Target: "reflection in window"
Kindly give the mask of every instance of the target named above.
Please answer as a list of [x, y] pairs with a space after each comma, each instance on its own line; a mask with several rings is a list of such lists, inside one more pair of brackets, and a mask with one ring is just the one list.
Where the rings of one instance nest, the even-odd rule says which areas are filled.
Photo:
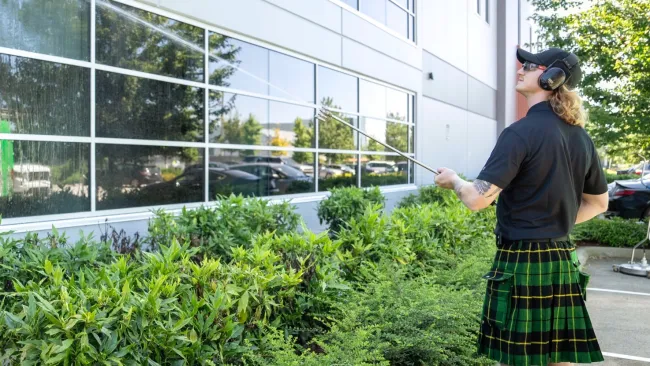
[[386, 108], [386, 118], [398, 120], [405, 121], [407, 120], [408, 112], [408, 99], [409, 97], [407, 93], [395, 90], [390, 88], [386, 88], [387, 97], [386, 100], [387, 101]]
[[[324, 149], [351, 150], [356, 150], [357, 144], [357, 132], [338, 121], [333, 118], [329, 118], [325, 120], [319, 120], [319, 148]], [[332, 115], [342, 119], [357, 128], [357, 117], [345, 115], [339, 112], [332, 112]]]
[[9, 126], [7, 132], [25, 134], [59, 135], [78, 136], [90, 136], [90, 70], [78, 67], [14, 56], [0, 54], [0, 121], [5, 121]]
[[0, 47], [5, 47], [44, 54], [89, 61], [90, 39], [90, 2], [86, 0], [1, 0], [0, 5]]
[[[386, 25], [390, 28], [394, 30], [404, 37], [408, 39], [408, 17], [407, 12], [403, 10], [399, 7], [391, 2], [387, 2], [387, 18]], [[405, 2], [404, 0], [404, 5], [406, 5]]]
[[386, 114], [386, 87], [381, 85], [364, 80], [360, 80], [359, 87], [360, 113], [381, 118], [385, 118]]
[[408, 152], [411, 153], [415, 153], [414, 142], [414, 129], [411, 125], [409, 128], [409, 148]]
[[[295, 160], [295, 153], [279, 154], [275, 151], [224, 149], [210, 149], [209, 160], [210, 164], [218, 164], [220, 168], [215, 169], [213, 174], [222, 176], [223, 182], [210, 183], [210, 199], [214, 199], [218, 195], [226, 195], [232, 193], [248, 196], [262, 196], [281, 195], [314, 192], [313, 164], [300, 163]], [[307, 160], [313, 161], [312, 155]]]
[[314, 64], [286, 55], [272, 51], [270, 53], [270, 73], [269, 77], [270, 83], [270, 95], [273, 96], [286, 99], [293, 101], [314, 103], [315, 80], [314, 69]]
[[[10, 218], [90, 211], [89, 188], [89, 166], [90, 148], [89, 144], [61, 142], [44, 142], [30, 141], [0, 140], [0, 215], [4, 218]], [[0, 122], [0, 133], [4, 133], [6, 126], [4, 122]]]
[[361, 187], [395, 185], [408, 183], [408, 160], [398, 155], [387, 155], [372, 154], [361, 156]]
[[269, 50], [255, 45], [216, 33], [211, 32], [209, 37], [210, 51], [209, 63], [210, 83], [214, 85], [232, 88], [265, 95], [269, 95], [269, 88], [268, 84], [269, 76]]
[[333, 188], [357, 186], [358, 159], [358, 155], [354, 154], [322, 153], [319, 156], [319, 191], [328, 191]]
[[97, 62], [113, 66], [196, 81], [204, 81], [204, 30], [200, 28], [149, 12], [108, 0], [97, 0], [96, 47], [96, 56]]
[[268, 127], [262, 130], [263, 140], [264, 145], [280, 147], [288, 147], [309, 148], [313, 147], [314, 116], [315, 110], [311, 108], [284, 103], [272, 101], [270, 102], [270, 121]]
[[97, 144], [96, 150], [97, 209], [101, 210], [122, 208], [199, 202], [204, 200], [204, 170], [196, 167], [202, 167], [203, 155], [203, 149], [183, 147], [142, 146]]
[[204, 129], [204, 89], [176, 84], [101, 71], [97, 70], [96, 75], [96, 88], [97, 98], [96, 114], [97, 136], [104, 137], [143, 139], [186, 141], [196, 142], [203, 141]]
[[386, 22], [386, 7], [388, 0], [364, 0], [366, 1], [361, 1], [359, 9], [361, 12], [366, 14], [383, 24], [387, 23]]
[[210, 142], [217, 143], [248, 145], [262, 145], [262, 129], [268, 130], [268, 101], [263, 99], [215, 91], [211, 91], [210, 96]]
[[390, 152], [391, 150], [378, 143], [375, 139], [387, 144], [402, 152], [406, 152], [408, 148], [408, 125], [405, 124], [372, 119], [361, 117], [360, 120], [360, 129], [374, 138], [372, 139], [362, 135], [360, 138], [362, 151], [383, 151]]
[[319, 66], [318, 73], [318, 94], [320, 103], [326, 106], [350, 112], [358, 112], [358, 80], [356, 77]]

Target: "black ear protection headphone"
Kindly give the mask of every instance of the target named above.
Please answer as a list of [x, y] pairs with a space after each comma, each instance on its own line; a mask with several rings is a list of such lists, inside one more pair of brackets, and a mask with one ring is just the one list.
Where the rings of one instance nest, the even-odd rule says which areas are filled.
[[538, 82], [541, 88], [548, 91], [554, 91], [566, 83], [571, 78], [571, 69], [578, 64], [579, 60], [575, 54], [570, 53], [566, 58], [554, 61], [540, 76]]

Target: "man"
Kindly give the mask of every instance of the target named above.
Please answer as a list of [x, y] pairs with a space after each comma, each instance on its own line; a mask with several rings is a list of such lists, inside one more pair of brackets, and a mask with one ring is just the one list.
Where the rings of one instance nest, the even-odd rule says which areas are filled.
[[588, 275], [580, 271], [575, 249], [568, 236], [575, 224], [588, 220], [605, 211], [608, 203], [607, 184], [594, 144], [584, 129], [585, 115], [580, 98], [574, 91], [582, 76], [578, 58], [573, 54], [554, 47], [537, 54], [518, 49], [517, 56], [523, 66], [518, 72], [517, 92], [526, 98], [529, 108], [527, 115], [504, 130], [482, 171], [473, 183], [465, 182], [451, 169], [441, 168], [435, 181], [438, 186], [454, 190], [463, 203], [472, 210], [479, 210], [489, 206], [497, 197], [497, 252], [491, 271], [485, 275], [487, 286], [478, 341], [478, 352], [505, 365], [567, 365], [602, 361], [603, 357], [585, 305]]

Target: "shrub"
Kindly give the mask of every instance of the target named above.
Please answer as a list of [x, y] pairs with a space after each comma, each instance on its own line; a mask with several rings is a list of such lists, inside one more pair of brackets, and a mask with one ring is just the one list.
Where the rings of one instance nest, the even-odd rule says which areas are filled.
[[418, 190], [418, 194], [411, 194], [403, 198], [398, 205], [399, 208], [436, 203], [446, 206], [459, 204], [458, 200], [452, 190], [444, 189], [438, 187], [434, 185], [427, 186], [421, 186]]
[[370, 329], [369, 342], [373, 348], [379, 350], [391, 365], [493, 365], [494, 362], [481, 357], [476, 357], [475, 346], [483, 298], [468, 290], [455, 290], [433, 284], [425, 277], [414, 279], [405, 279], [395, 272], [393, 276], [387, 274], [388, 279], [369, 285], [365, 291], [352, 294], [347, 301], [337, 330], [343, 333], [349, 343], [354, 343], [358, 329]]
[[628, 220], [617, 217], [609, 219], [593, 219], [577, 225], [575, 227], [571, 234], [572, 239], [579, 242], [593, 242], [614, 247], [632, 247], [644, 239], [647, 233], [647, 220], [641, 223], [637, 220]]
[[639, 179], [640, 177], [639, 175], [629, 174], [619, 175], [606, 173], [606, 178], [608, 183], [611, 183], [617, 180], [624, 180]]
[[321, 201], [318, 206], [317, 212], [321, 225], [324, 221], [329, 227], [330, 232], [334, 234], [338, 233], [352, 219], [362, 216], [368, 205], [372, 205], [375, 210], [382, 211], [385, 200], [379, 188], [375, 187], [368, 189], [362, 189], [354, 187], [348, 187], [344, 188], [331, 189], [331, 194], [328, 198]]
[[240, 246], [250, 248], [254, 235], [272, 232], [282, 235], [296, 230], [301, 217], [294, 211], [294, 207], [287, 202], [273, 204], [268, 200], [231, 195], [218, 201], [214, 208], [202, 207], [192, 210], [183, 209], [180, 216], [175, 218], [169, 213], [159, 209], [149, 224], [150, 241], [153, 247], [161, 244], [169, 243], [173, 237], [180, 242], [190, 242], [192, 246], [200, 248], [200, 255], [207, 253], [229, 259], [232, 253], [231, 249]]

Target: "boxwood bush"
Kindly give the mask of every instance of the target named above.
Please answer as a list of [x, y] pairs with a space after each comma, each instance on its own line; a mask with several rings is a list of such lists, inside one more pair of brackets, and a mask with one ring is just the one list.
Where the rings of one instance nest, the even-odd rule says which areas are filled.
[[648, 227], [648, 220], [643, 221], [623, 219], [618, 217], [614, 217], [609, 219], [593, 219], [583, 223], [576, 225], [571, 235], [572, 239], [578, 242], [589, 242], [607, 246], [618, 247], [632, 247], [640, 242], [646, 236]]

